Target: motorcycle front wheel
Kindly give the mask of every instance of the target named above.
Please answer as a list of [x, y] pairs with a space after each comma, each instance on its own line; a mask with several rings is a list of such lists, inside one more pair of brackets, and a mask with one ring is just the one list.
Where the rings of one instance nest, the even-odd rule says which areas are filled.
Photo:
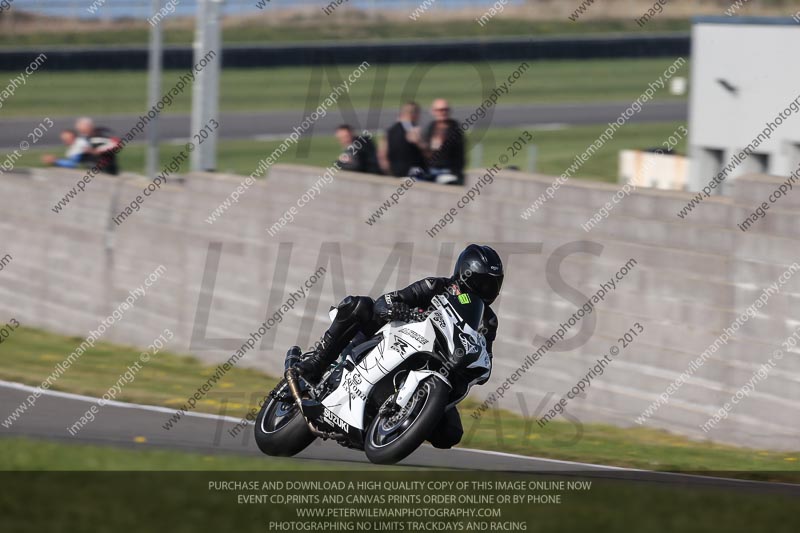
[[[421, 383], [405, 408], [391, 414], [379, 414], [374, 418], [367, 431], [364, 450], [369, 460], [377, 464], [394, 464], [408, 456], [422, 444], [433, 430], [440, 420], [447, 404], [449, 389], [445, 384], [435, 378], [428, 378]], [[387, 403], [394, 400], [393, 395], [385, 403], [380, 411], [384, 412]]]

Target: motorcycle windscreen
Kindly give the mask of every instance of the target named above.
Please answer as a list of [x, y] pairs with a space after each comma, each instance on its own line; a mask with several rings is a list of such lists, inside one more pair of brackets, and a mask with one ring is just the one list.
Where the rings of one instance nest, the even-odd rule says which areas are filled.
[[476, 296], [470, 293], [464, 293], [457, 295], [449, 295], [448, 299], [455, 310], [468, 325], [475, 331], [479, 331], [484, 312], [484, 304], [482, 300]]

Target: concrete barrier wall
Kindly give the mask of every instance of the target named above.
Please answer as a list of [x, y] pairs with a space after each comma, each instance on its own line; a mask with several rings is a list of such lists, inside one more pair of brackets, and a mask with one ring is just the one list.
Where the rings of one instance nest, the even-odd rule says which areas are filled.
[[[584, 376], [638, 322], [644, 330], [593, 380], [584, 397], [569, 400], [566, 411], [584, 422], [606, 422], [629, 426], [683, 373], [691, 374], [643, 424], [697, 437], [763, 448], [797, 449], [800, 432], [800, 362], [794, 349], [762, 378], [756, 373], [799, 325], [800, 271], [777, 288], [764, 305], [694, 371], [690, 365], [798, 259], [797, 224], [800, 197], [785, 197], [745, 234], [735, 226], [783, 180], [761, 176], [740, 178], [734, 197], [707, 199], [683, 221], [675, 215], [692, 196], [684, 193], [640, 189], [614, 207], [611, 215], [588, 233], [580, 227], [617, 192], [617, 186], [571, 180], [526, 221], [519, 214], [550, 186], [554, 178], [503, 172], [432, 239], [426, 232], [463, 196], [465, 189], [418, 183], [371, 225], [365, 222], [401, 184], [399, 180], [341, 173], [329, 184], [320, 181], [320, 169], [278, 165], [267, 180], [252, 186], [211, 225], [206, 220], [245, 178], [234, 176], [190, 175], [183, 181], [171, 180], [119, 227], [109, 221], [148, 184], [143, 178], [97, 178], [58, 215], [51, 209], [81, 176], [77, 172], [42, 170], [0, 177], [1, 256], [13, 257], [0, 273], [0, 310], [3, 321], [15, 316], [22, 324], [85, 337], [161, 264], [166, 270], [104, 334], [102, 340], [146, 346], [167, 327], [175, 333], [172, 350], [192, 353], [209, 362], [224, 361], [321, 266], [328, 271], [240, 363], [277, 373], [288, 345], [313, 343], [327, 325], [327, 309], [347, 294], [379, 294], [428, 275], [449, 275], [457, 252], [468, 242], [493, 243], [506, 257], [507, 278], [496, 308], [500, 321], [493, 377], [487, 386], [474, 390], [473, 397], [481, 401], [496, 389], [595, 292], [633, 258], [629, 272], [593, 311], [581, 320], [504, 394], [498, 405], [540, 418]], [[266, 231], [316, 183], [319, 193], [273, 236]], [[749, 381], [753, 390], [737, 399], [726, 418], [706, 433], [700, 427]]]

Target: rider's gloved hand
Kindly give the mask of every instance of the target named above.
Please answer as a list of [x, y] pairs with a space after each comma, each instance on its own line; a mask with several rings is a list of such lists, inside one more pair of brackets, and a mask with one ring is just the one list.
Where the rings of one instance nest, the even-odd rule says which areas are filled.
[[410, 311], [410, 308], [395, 295], [391, 294], [386, 294], [376, 300], [373, 309], [376, 316], [380, 319], [387, 322], [397, 320], [404, 320]]
[[415, 309], [411, 309], [407, 316], [406, 321], [411, 322], [420, 322], [426, 319], [428, 315], [424, 310], [413, 308]]
[[417, 308], [405, 306], [403, 310], [396, 313], [397, 317], [392, 319], [407, 322], [420, 322], [426, 319], [429, 314], [424, 310]]
[[395, 321], [407, 321], [412, 312], [411, 308], [403, 302], [397, 302], [391, 306], [389, 314], [389, 319]]

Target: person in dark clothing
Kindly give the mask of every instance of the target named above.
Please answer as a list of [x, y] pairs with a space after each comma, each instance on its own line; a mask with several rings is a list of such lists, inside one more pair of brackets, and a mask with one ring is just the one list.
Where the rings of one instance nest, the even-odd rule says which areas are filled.
[[382, 174], [378, 162], [376, 149], [374, 144], [368, 135], [355, 136], [351, 126], [345, 124], [339, 126], [335, 133], [336, 137], [343, 149], [337, 161], [340, 169], [349, 171], [376, 174]]
[[116, 154], [118, 150], [120, 139], [112, 136], [110, 132], [107, 128], [95, 127], [93, 120], [87, 117], [83, 117], [76, 120], [75, 128], [79, 137], [89, 146], [84, 153], [81, 162], [108, 174], [117, 175], [119, 171]]
[[448, 102], [443, 99], [436, 99], [432, 105], [432, 113], [435, 119], [426, 130], [423, 141], [427, 151], [429, 171], [434, 181], [458, 185], [463, 185], [464, 181], [465, 153], [465, 138], [458, 122], [450, 118], [450, 108]]
[[384, 172], [395, 177], [406, 177], [428, 171], [423, 152], [420, 129], [418, 125], [420, 110], [419, 105], [411, 101], [402, 106], [398, 121], [386, 131], [386, 137], [382, 140], [380, 153], [381, 163]]
[[[334, 321], [313, 350], [303, 355], [303, 359], [294, 366], [298, 372], [311, 382], [318, 382], [327, 367], [336, 361], [342, 351], [356, 336], [359, 332], [366, 336], [371, 336], [387, 323], [394, 320], [406, 320], [415, 314], [417, 308], [428, 308], [434, 296], [448, 292], [455, 295], [468, 291], [482, 299], [485, 305], [481, 328], [486, 340], [486, 348], [491, 357], [498, 324], [497, 316], [490, 307], [500, 292], [504, 275], [502, 262], [497, 252], [488, 246], [470, 244], [459, 254], [452, 278], [431, 277], [418, 281], [403, 289], [385, 294], [374, 301], [368, 296], [347, 296], [337, 307]], [[437, 431], [428, 438], [435, 447], [448, 448], [460, 442], [463, 430], [458, 413], [454, 407], [446, 412]]]
[[89, 139], [92, 149], [92, 151], [87, 158], [90, 166], [95, 166], [101, 171], [108, 174], [115, 175], [119, 175], [119, 167], [116, 156], [120, 139], [117, 137], [113, 137], [109, 129], [100, 127], [95, 130]]

